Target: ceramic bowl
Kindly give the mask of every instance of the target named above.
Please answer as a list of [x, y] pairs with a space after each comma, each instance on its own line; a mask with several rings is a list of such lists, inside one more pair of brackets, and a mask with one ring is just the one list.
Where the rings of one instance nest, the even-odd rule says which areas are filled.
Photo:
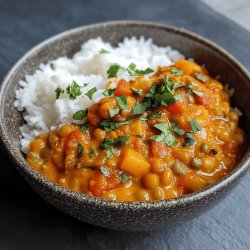
[[[152, 38], [157, 45], [164, 46], [169, 45], [178, 50], [189, 58], [193, 58], [200, 64], [204, 64], [213, 76], [221, 76], [220, 80], [236, 90], [232, 101], [244, 114], [240, 121], [244, 126], [245, 131], [249, 131], [250, 117], [250, 99], [246, 93], [250, 93], [250, 76], [246, 70], [234, 57], [214, 43], [198, 35], [182, 29], [153, 23], [128, 21], [121, 21], [96, 24], [81, 27], [61, 33], [43, 42], [25, 54], [12, 68], [2, 83], [0, 93], [0, 132], [2, 144], [17, 169], [35, 191], [46, 200], [54, 206], [68, 214], [82, 221], [107, 228], [120, 230], [139, 231], [153, 230], [179, 223], [199, 215], [214, 206], [226, 196], [247, 171], [250, 162], [249, 158], [250, 154], [248, 141], [242, 158], [233, 171], [219, 182], [200, 191], [179, 198], [150, 202], [123, 202], [109, 201], [74, 192], [48, 180], [28, 165], [20, 149], [20, 135], [19, 128], [23, 121], [22, 114], [14, 108], [15, 91], [18, 87], [18, 82], [28, 74], [32, 74], [38, 67], [40, 63], [44, 63], [61, 56], [70, 56], [80, 49], [81, 44], [91, 38], [101, 37], [106, 41], [114, 45], [121, 41], [124, 37], [129, 36]], [[250, 135], [246, 134], [246, 141]]]

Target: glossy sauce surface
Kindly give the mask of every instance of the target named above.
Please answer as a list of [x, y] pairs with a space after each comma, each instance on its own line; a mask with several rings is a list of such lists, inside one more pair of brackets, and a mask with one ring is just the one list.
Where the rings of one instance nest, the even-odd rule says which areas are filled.
[[[239, 115], [230, 109], [229, 95], [224, 89], [221, 83], [209, 76], [207, 71], [196, 63], [181, 60], [171, 67], [159, 67], [157, 72], [151, 77], [138, 76], [135, 80], [128, 82], [122, 79], [114, 79], [117, 83], [116, 89], [112, 95], [104, 98], [89, 108], [84, 127], [75, 124], [63, 125], [61, 128], [39, 136], [30, 143], [30, 150], [27, 155], [27, 160], [31, 166], [49, 179], [63, 186], [75, 191], [111, 200], [130, 201], [146, 201], [172, 198], [197, 191], [219, 180], [233, 169], [240, 157], [244, 140], [244, 133], [238, 126]], [[125, 100], [125, 108], [121, 102]]]

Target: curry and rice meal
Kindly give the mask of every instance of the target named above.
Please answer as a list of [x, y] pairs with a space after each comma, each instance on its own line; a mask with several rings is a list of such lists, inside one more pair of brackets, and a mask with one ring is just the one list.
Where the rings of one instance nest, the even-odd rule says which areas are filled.
[[229, 91], [217, 80], [211, 77], [205, 68], [190, 60], [186, 60], [183, 55], [169, 47], [158, 47], [149, 40], [132, 38], [126, 39], [115, 48], [99, 39], [92, 39], [83, 44], [82, 49], [71, 58], [59, 58], [39, 68], [32, 76], [28, 76], [20, 84], [21, 88], [17, 90], [15, 106], [24, 113], [25, 124], [21, 128], [22, 138], [21, 142], [27, 161], [32, 167], [50, 180], [74, 191], [110, 200], [129, 201], [147, 201], [169, 199], [200, 190], [218, 181], [231, 171], [239, 160], [244, 140], [243, 130], [238, 127], [239, 111], [231, 108]]

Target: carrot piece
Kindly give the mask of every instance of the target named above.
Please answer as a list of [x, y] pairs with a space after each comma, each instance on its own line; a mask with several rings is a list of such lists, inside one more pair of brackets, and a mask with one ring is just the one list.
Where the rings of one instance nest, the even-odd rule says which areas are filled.
[[166, 146], [165, 142], [157, 142], [153, 140], [150, 140], [151, 152], [153, 156], [163, 158], [166, 156], [167, 150], [167, 144]]
[[106, 177], [102, 175], [102, 174], [98, 172], [94, 177], [90, 179], [90, 189], [93, 195], [96, 196], [100, 196], [104, 193], [108, 191], [117, 188], [120, 183], [120, 176], [116, 174], [112, 174], [110, 177]]
[[173, 104], [167, 107], [166, 108], [167, 111], [173, 114], [181, 114], [186, 110], [187, 106], [187, 99], [185, 93], [185, 91], [183, 90], [178, 90], [177, 93], [181, 94], [181, 101], [177, 101]]
[[131, 96], [133, 92], [132, 91], [130, 88], [130, 86], [128, 82], [127, 82], [123, 79], [121, 79], [118, 83], [116, 89], [114, 93], [115, 96], [119, 96], [123, 95], [123, 94], [127, 96]]

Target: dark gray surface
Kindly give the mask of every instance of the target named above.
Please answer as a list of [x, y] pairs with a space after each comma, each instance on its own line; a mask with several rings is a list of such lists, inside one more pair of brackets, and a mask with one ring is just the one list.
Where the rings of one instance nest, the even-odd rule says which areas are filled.
[[[2, 172], [0, 182], [0, 249], [250, 249], [250, 200], [249, 191], [250, 177], [249, 172], [229, 197], [212, 210], [193, 221], [172, 228], [150, 233], [128, 233], [107, 230], [79, 222], [61, 213], [46, 203], [31, 190], [14, 169], [2, 150], [0, 150], [0, 159]], [[206, 36], [221, 45], [239, 59], [250, 70], [250, 55], [249, 48], [250, 34], [242, 28], [216, 13], [201, 3], [193, 0], [185, 1], [119, 1], [76, 1], [60, 0], [40, 1], [24, 1], [0, 0], [0, 79], [4, 76], [12, 64], [27, 50], [44, 39], [61, 31], [77, 26], [102, 21], [120, 19], [134, 19], [154, 21], [181, 26]]]

